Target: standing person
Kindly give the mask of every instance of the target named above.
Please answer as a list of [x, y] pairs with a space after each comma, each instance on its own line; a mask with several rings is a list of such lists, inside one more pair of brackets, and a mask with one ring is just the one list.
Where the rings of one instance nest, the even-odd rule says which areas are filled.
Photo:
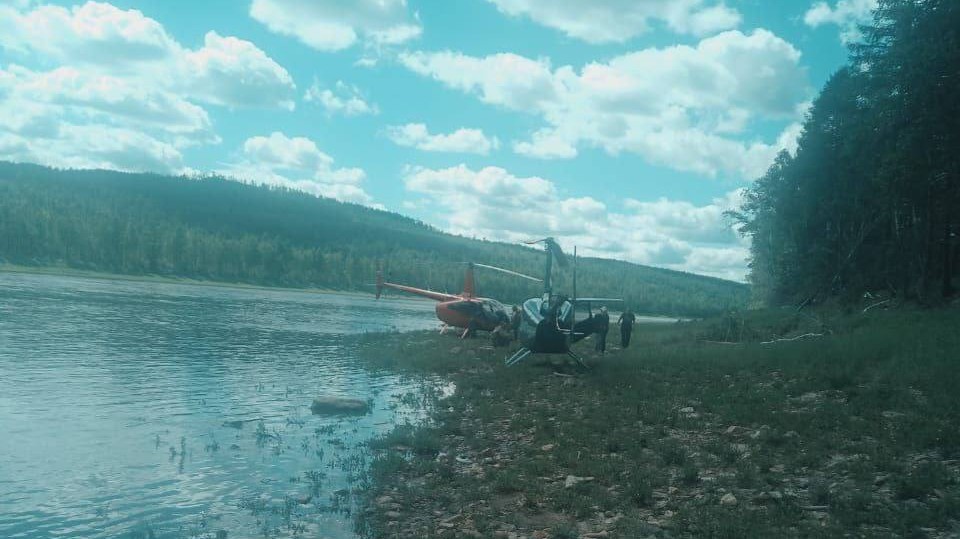
[[636, 317], [629, 308], [620, 315], [617, 323], [620, 327], [621, 337], [621, 347], [625, 349], [629, 346], [632, 332], [632, 327], [636, 320]]
[[595, 323], [597, 328], [597, 333], [596, 350], [602, 354], [605, 354], [607, 334], [609, 330], [610, 321], [606, 306], [601, 307], [599, 314], [596, 317]]
[[503, 321], [491, 333], [491, 340], [494, 347], [498, 347], [507, 346], [511, 341], [511, 331], [507, 322]]
[[518, 341], [519, 335], [519, 330], [522, 320], [521, 312], [518, 306], [514, 304], [510, 320], [510, 326], [513, 332], [513, 339]]

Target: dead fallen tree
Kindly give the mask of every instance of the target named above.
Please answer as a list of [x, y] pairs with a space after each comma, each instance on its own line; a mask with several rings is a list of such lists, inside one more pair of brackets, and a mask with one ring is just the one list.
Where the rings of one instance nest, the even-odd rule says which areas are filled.
[[781, 342], [790, 342], [808, 338], [822, 337], [825, 334], [821, 333], [807, 333], [801, 335], [790, 338], [783, 338], [766, 341], [759, 343], [762, 345], [774, 344]]

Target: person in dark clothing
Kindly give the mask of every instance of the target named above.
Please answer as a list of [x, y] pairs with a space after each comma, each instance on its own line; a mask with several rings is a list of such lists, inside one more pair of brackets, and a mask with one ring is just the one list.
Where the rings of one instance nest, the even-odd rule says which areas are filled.
[[609, 330], [610, 320], [606, 307], [601, 307], [599, 314], [596, 315], [595, 322], [597, 330], [596, 343], [596, 350], [602, 354], [605, 353], [607, 334]]
[[519, 338], [519, 331], [522, 320], [521, 312], [518, 306], [514, 305], [510, 319], [510, 326], [513, 332], [513, 339], [516, 340]]
[[511, 331], [507, 322], [503, 322], [497, 326], [491, 334], [491, 339], [493, 346], [498, 347], [508, 346], [511, 341]]
[[620, 326], [621, 340], [621, 347], [625, 349], [629, 346], [633, 325], [636, 320], [636, 316], [628, 309], [619, 316], [618, 325]]

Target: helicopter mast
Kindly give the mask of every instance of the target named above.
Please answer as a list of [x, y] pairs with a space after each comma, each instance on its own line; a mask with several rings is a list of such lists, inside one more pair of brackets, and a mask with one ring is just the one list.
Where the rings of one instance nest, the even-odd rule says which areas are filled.
[[544, 289], [544, 296], [548, 301], [552, 293], [552, 267], [553, 255], [549, 241], [545, 241], [546, 261], [545, 266]]

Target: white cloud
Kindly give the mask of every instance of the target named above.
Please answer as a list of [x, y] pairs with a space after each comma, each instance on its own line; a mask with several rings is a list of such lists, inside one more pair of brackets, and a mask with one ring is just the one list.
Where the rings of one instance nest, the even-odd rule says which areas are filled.
[[742, 202], [742, 191], [735, 190], [705, 206], [697, 206], [687, 201], [674, 201], [664, 198], [653, 201], [640, 201], [633, 199], [625, 199], [624, 206], [632, 215], [629, 219], [630, 226], [641, 229], [658, 230], [676, 239], [687, 241], [705, 243], [734, 243], [739, 239], [731, 228], [726, 225], [723, 212], [740, 206]]
[[610, 220], [619, 226], [608, 234], [617, 238], [625, 253], [624, 257], [630, 260], [673, 269], [740, 281], [745, 279], [748, 244], [733, 229], [723, 212], [739, 207], [742, 200], [742, 190], [737, 189], [702, 206], [685, 201], [671, 200], [663, 198], [653, 201], [626, 200], [623, 205], [624, 212], [611, 215]]
[[153, 170], [161, 172], [184, 172], [181, 150], [191, 145], [220, 143], [209, 115], [201, 104], [241, 107], [292, 108], [296, 89], [289, 73], [251, 42], [207, 32], [202, 48], [187, 49], [174, 40], [159, 23], [136, 10], [124, 10], [107, 3], [91, 2], [69, 8], [47, 5], [32, 8], [23, 2], [0, 6], [0, 46], [9, 56], [40, 67], [29, 69], [12, 63], [0, 68], [0, 136], [6, 141], [0, 150], [0, 158], [34, 161], [57, 166], [90, 166], [128, 170]]
[[334, 159], [319, 149], [313, 140], [303, 137], [290, 137], [280, 132], [274, 132], [267, 136], [257, 136], [249, 138], [243, 143], [238, 161], [230, 164], [222, 171], [225, 175], [254, 183], [282, 186], [325, 197], [377, 207], [361, 185], [365, 177], [364, 170], [357, 168], [334, 168]]
[[25, 13], [10, 9], [0, 17], [0, 43], [4, 48], [25, 52], [29, 51], [60, 62], [74, 64], [110, 65], [119, 70], [145, 62], [163, 61], [178, 54], [181, 48], [167, 33], [161, 24], [136, 10], [120, 10], [109, 3], [90, 2], [69, 9], [45, 4]]
[[212, 31], [206, 34], [203, 47], [195, 51], [185, 51], [182, 68], [186, 70], [184, 88], [188, 95], [212, 104], [233, 107], [252, 107], [294, 109], [295, 86], [288, 72], [251, 42], [232, 37], [224, 37]]
[[795, 119], [798, 105], [810, 96], [805, 70], [799, 65], [800, 52], [787, 42], [764, 29], [747, 34], [732, 30], [700, 41], [696, 46], [681, 45], [640, 50], [584, 66], [578, 73], [572, 66], [552, 67], [547, 59], [534, 60], [508, 53], [479, 58], [448, 51], [432, 53], [419, 52], [400, 54], [399, 61], [412, 71], [435, 79], [447, 86], [474, 95], [486, 103], [541, 116], [546, 125], [533, 133], [528, 141], [514, 141], [513, 148], [519, 154], [541, 158], [572, 158], [581, 146], [599, 147], [611, 154], [634, 152], [654, 163], [713, 176], [723, 174], [751, 177], [764, 170], [779, 149], [777, 144], [737, 139], [753, 119]]
[[26, 12], [9, 10], [0, 17], [0, 47], [23, 55], [35, 57], [40, 63], [74, 67], [83, 71], [135, 79], [144, 87], [151, 85], [179, 93], [184, 98], [233, 107], [269, 107], [292, 108], [296, 88], [288, 72], [252, 43], [235, 37], [224, 37], [212, 31], [206, 34], [203, 47], [195, 50], [186, 49], [169, 36], [161, 24], [136, 10], [122, 10], [110, 4], [91, 1], [71, 8], [43, 5]]
[[749, 248], [744, 246], [732, 246], [722, 248], [702, 247], [691, 250], [686, 257], [683, 267], [696, 268], [700, 270], [694, 272], [734, 281], [745, 282], [746, 262], [749, 256]]
[[430, 134], [425, 124], [419, 123], [411, 123], [400, 126], [389, 126], [386, 130], [387, 137], [400, 146], [413, 147], [424, 151], [466, 153], [472, 153], [486, 155], [492, 150], [499, 148], [499, 140], [495, 137], [487, 137], [481, 129], [461, 128], [449, 134]]
[[447, 229], [454, 233], [510, 241], [556, 233], [561, 229], [567, 233], [586, 232], [587, 219], [574, 213], [579, 208], [575, 205], [565, 207], [566, 212], [545, 212], [536, 214], [537, 219], [530, 219], [529, 208], [554, 208], [559, 206], [560, 200], [553, 182], [537, 177], [520, 178], [499, 167], [488, 167], [475, 171], [464, 165], [439, 170], [420, 167], [407, 168], [404, 181], [407, 190], [430, 199], [447, 223]]
[[576, 148], [562, 136], [553, 130], [546, 129], [535, 132], [532, 136], [531, 141], [514, 141], [513, 148], [516, 154], [543, 159], [567, 159], [576, 157], [578, 153]]
[[522, 111], [543, 109], [544, 104], [557, 98], [557, 82], [546, 59], [533, 60], [511, 53], [496, 54], [482, 58], [467, 56], [460, 53], [446, 51], [435, 53], [416, 52], [399, 54], [399, 61], [406, 67], [419, 74], [432, 77], [450, 87], [469, 93], [476, 93], [484, 102]]
[[376, 104], [371, 104], [365, 100], [361, 92], [356, 86], [348, 84], [342, 81], [336, 81], [335, 91], [321, 88], [319, 82], [315, 80], [304, 96], [304, 101], [316, 103], [320, 106], [329, 114], [342, 114], [346, 116], [373, 115], [379, 114], [379, 110]]
[[0, 158], [17, 162], [32, 162], [66, 168], [102, 168], [133, 171], [180, 172], [184, 171], [183, 159], [179, 149], [142, 132], [124, 128], [94, 125], [80, 125], [64, 124], [56, 126], [56, 138], [38, 137], [36, 132], [0, 132]]
[[[46, 72], [37, 73], [18, 66], [12, 66], [7, 70], [0, 69], [0, 78], [5, 74], [15, 81], [11, 88], [8, 103], [17, 108], [24, 107], [66, 120], [124, 127], [130, 129], [150, 127], [175, 135], [183, 141], [215, 143], [220, 139], [214, 134], [210, 118], [205, 110], [171, 92], [153, 86], [145, 87], [133, 79], [97, 74], [70, 67], [62, 67]], [[6, 115], [7, 121], [0, 120], [0, 124], [20, 131], [24, 127], [15, 122], [22, 111], [8, 110]]]
[[878, 4], [877, 0], [838, 0], [835, 7], [831, 8], [827, 2], [821, 1], [813, 5], [804, 15], [804, 23], [813, 28], [826, 24], [833, 24], [840, 27], [840, 40], [845, 44], [858, 41], [862, 38], [858, 25], [870, 21], [873, 13]]
[[497, 6], [500, 11], [511, 16], [526, 16], [539, 24], [559, 30], [568, 36], [592, 43], [624, 42], [649, 30], [653, 21], [662, 23], [675, 32], [700, 36], [734, 28], [740, 24], [742, 18], [738, 12], [722, 3], [707, 4], [702, 0], [594, 0], [588, 3], [577, 0], [488, 0]]
[[399, 44], [418, 37], [422, 29], [415, 15], [410, 14], [405, 0], [354, 0], [347, 2], [340, 0], [253, 0], [250, 9], [250, 16], [267, 26], [273, 32], [294, 37], [309, 46], [322, 51], [336, 51], [348, 48], [360, 41], [372, 46]]
[[567, 245], [577, 245], [581, 253], [591, 256], [602, 256], [742, 281], [746, 272], [747, 246], [732, 230], [722, 213], [739, 205], [741, 192], [734, 191], [703, 206], [664, 199], [649, 202], [627, 200], [620, 211], [614, 211], [592, 197], [564, 198], [550, 180], [537, 177], [518, 177], [499, 167], [487, 167], [477, 170], [460, 165], [443, 169], [408, 167], [403, 175], [406, 191], [416, 198], [403, 206], [413, 211], [432, 211], [439, 216], [446, 230], [458, 234], [512, 242], [553, 235], [562, 238]]
[[139, 171], [181, 172], [184, 168], [180, 149], [190, 145], [220, 142], [204, 109], [161, 89], [139, 87], [132, 81], [105, 75], [96, 75], [65, 67], [39, 73], [18, 66], [0, 69], [0, 135], [6, 142], [0, 149], [0, 159], [37, 162], [60, 167], [89, 167]]
[[704, 36], [716, 33], [720, 31], [736, 28], [742, 21], [742, 17], [739, 12], [728, 7], [723, 2], [697, 11], [691, 11], [676, 19], [669, 21], [670, 27], [676, 31], [700, 36]]

